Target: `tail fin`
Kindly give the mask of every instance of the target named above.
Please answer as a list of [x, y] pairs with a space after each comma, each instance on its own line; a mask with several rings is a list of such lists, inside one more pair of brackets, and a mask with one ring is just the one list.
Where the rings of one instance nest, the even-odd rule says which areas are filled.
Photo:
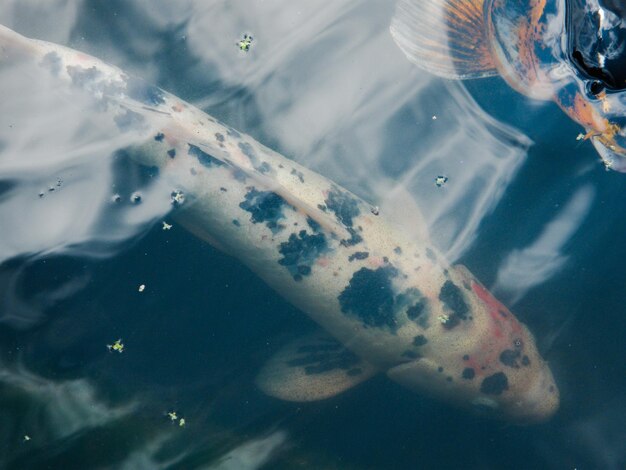
[[444, 78], [459, 79], [478, 78], [497, 75], [487, 40], [483, 8], [485, 0], [399, 0], [390, 28], [392, 37], [408, 59], [424, 70]]

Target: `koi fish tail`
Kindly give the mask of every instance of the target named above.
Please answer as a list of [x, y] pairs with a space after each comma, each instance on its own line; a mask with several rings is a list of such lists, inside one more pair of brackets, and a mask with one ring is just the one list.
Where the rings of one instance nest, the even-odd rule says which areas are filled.
[[489, 46], [484, 11], [484, 0], [399, 0], [390, 27], [391, 35], [396, 43], [409, 60], [422, 69], [441, 77], [455, 79], [481, 78], [497, 74]]

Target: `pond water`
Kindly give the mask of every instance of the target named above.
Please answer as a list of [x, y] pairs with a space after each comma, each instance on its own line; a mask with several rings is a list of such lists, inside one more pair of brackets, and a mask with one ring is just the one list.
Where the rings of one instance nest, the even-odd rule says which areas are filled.
[[[0, 67], [0, 467], [10, 469], [60, 468], [179, 469], [335, 468], [340, 469], [491, 468], [623, 468], [626, 464], [626, 350], [624, 346], [626, 269], [625, 174], [605, 171], [590, 143], [575, 140], [580, 129], [554, 105], [527, 100], [497, 78], [457, 83], [434, 78], [409, 63], [388, 34], [394, 3], [369, 0], [298, 1], [272, 0], [52, 0], [4, 0], [0, 6], [0, 22], [24, 35], [63, 44], [105, 60], [188, 101], [236, 129], [333, 180], [377, 206], [410, 214], [414, 203], [421, 208], [432, 240], [451, 262], [463, 264], [529, 327], [560, 386], [561, 408], [547, 423], [522, 427], [476, 417], [405, 389], [380, 375], [330, 400], [307, 403], [285, 402], [266, 396], [254, 385], [257, 372], [284, 343], [319, 328], [238, 261], [194, 237], [171, 218], [169, 196], [158, 176], [119, 157], [131, 138], [88, 114], [81, 98], [25, 67]], [[246, 33], [253, 38], [247, 53], [237, 46]], [[123, 354], [109, 349], [119, 337], [124, 344]], [[440, 188], [434, 181], [439, 175], [448, 179]], [[419, 230], [407, 215], [407, 230]]]

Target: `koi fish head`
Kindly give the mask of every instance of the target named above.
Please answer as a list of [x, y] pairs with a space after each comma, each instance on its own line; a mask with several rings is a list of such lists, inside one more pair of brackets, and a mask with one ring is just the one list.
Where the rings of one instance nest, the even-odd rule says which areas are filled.
[[515, 1], [493, 0], [487, 4], [486, 16], [487, 30], [496, 68], [502, 76], [513, 88], [533, 98], [554, 100], [574, 120], [585, 128], [584, 139], [591, 139], [608, 168], [626, 172], [626, 7], [617, 0], [537, 0]]
[[503, 305], [497, 300], [468, 272], [459, 269], [460, 277], [454, 283], [459, 286], [454, 303], [458, 309], [463, 302], [467, 305], [466, 314], [461, 318], [457, 316], [454, 321], [430, 326], [439, 329], [436, 341], [429, 341], [430, 350], [424, 350], [424, 356], [393, 368], [386, 373], [391, 379], [416, 391], [424, 391], [437, 398], [484, 415], [520, 424], [528, 424], [544, 421], [555, 413], [559, 405], [559, 392], [550, 369], [539, 353], [533, 336], [523, 324]]

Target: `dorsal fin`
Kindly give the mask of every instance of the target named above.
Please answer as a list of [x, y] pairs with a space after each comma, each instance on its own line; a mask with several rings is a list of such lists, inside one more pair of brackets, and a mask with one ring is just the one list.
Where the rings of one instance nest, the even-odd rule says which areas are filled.
[[459, 79], [478, 78], [497, 75], [487, 40], [483, 8], [485, 0], [399, 0], [390, 28], [391, 34], [396, 43], [408, 58], [422, 69], [444, 78]]

